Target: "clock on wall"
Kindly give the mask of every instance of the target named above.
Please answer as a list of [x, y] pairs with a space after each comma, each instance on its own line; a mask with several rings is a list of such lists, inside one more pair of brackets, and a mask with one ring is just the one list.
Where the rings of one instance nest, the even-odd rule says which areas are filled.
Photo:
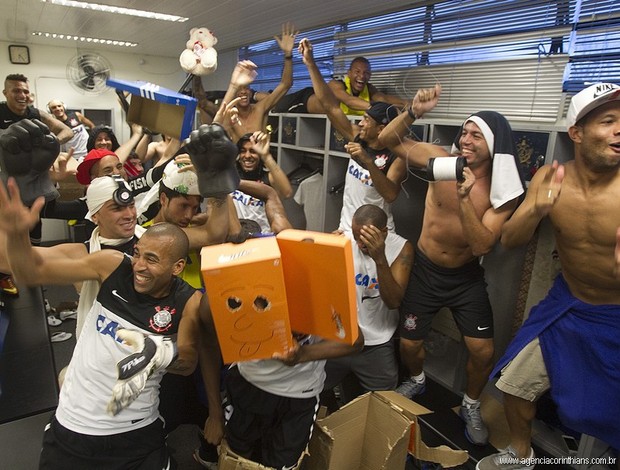
[[29, 48], [27, 46], [15, 45], [9, 45], [9, 56], [11, 64], [29, 64], [30, 62]]

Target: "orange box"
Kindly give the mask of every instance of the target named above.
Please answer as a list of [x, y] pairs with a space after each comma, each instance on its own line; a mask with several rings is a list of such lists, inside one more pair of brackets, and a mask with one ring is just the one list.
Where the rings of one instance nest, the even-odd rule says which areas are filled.
[[274, 353], [283, 353], [292, 347], [292, 338], [286, 292], [280, 252], [276, 238], [270, 237], [249, 240], [242, 244], [233, 244], [229, 243], [203, 247], [201, 251], [201, 271], [209, 300], [223, 358], [225, 363], [258, 359], [271, 358]]
[[298, 332], [316, 335], [323, 338], [353, 344], [358, 337], [357, 310], [354, 279], [353, 257], [350, 239], [344, 236], [317, 232], [290, 229], [280, 232], [276, 237], [281, 252], [291, 328]]

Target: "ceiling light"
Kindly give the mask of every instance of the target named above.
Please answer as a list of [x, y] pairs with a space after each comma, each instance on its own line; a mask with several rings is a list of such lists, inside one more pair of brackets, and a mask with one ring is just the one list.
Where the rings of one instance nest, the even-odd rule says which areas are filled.
[[31, 34], [34, 36], [43, 36], [47, 38], [60, 39], [71, 40], [83, 42], [90, 42], [103, 44], [114, 45], [129, 47], [134, 47], [138, 45], [138, 43], [108, 39], [94, 38], [81, 36], [65, 35], [54, 33], [36, 31]]
[[183, 22], [188, 21], [189, 18], [172, 15], [148, 11], [114, 6], [104, 5], [93, 3], [70, 0], [40, 0], [44, 2], [69, 7], [79, 8], [111, 13], [127, 15], [159, 20], [175, 22]]

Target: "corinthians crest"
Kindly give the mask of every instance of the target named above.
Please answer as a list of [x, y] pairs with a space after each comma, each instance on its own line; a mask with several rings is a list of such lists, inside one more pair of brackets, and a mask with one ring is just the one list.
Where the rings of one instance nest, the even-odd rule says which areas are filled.
[[150, 320], [149, 323], [150, 328], [159, 333], [165, 332], [171, 327], [172, 323], [172, 316], [176, 313], [176, 309], [172, 308], [171, 310], [169, 306], [161, 307], [156, 305], [155, 310], [156, 312]]

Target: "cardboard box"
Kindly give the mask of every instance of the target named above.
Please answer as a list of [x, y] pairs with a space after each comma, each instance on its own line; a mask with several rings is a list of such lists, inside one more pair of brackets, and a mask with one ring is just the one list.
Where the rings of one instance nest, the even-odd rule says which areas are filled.
[[408, 451], [421, 460], [440, 463], [446, 468], [464, 463], [468, 457], [466, 451], [456, 451], [444, 446], [429, 448], [422, 441], [417, 416], [430, 411], [394, 392], [371, 392], [359, 397], [325, 418], [317, 420], [314, 432], [309, 444], [309, 454], [304, 462], [304, 470], [404, 470]]
[[197, 100], [193, 98], [148, 82], [140, 81], [131, 81], [112, 79], [107, 79], [106, 84], [111, 87], [128, 92], [132, 94], [127, 120], [131, 123], [139, 124], [151, 130], [182, 140], [188, 137], [193, 128], [193, 121], [197, 105]]
[[[277, 470], [272, 467], [267, 467], [265, 466], [240, 456], [228, 448], [226, 441], [224, 439], [219, 449], [218, 470]], [[301, 456], [297, 465], [299, 466], [305, 455], [305, 453]], [[299, 469], [304, 467], [295, 467]]]
[[358, 336], [357, 311], [352, 249], [350, 239], [343, 236], [318, 232], [288, 229], [281, 232], [276, 236], [281, 253], [288, 303], [289, 317], [292, 330], [350, 344], [354, 344]]
[[276, 239], [271, 237], [249, 240], [241, 244], [228, 243], [204, 247], [201, 252], [201, 269], [223, 357], [225, 363], [270, 358], [276, 352], [282, 354], [292, 347], [292, 337], [289, 319], [285, 286], [280, 253]]

